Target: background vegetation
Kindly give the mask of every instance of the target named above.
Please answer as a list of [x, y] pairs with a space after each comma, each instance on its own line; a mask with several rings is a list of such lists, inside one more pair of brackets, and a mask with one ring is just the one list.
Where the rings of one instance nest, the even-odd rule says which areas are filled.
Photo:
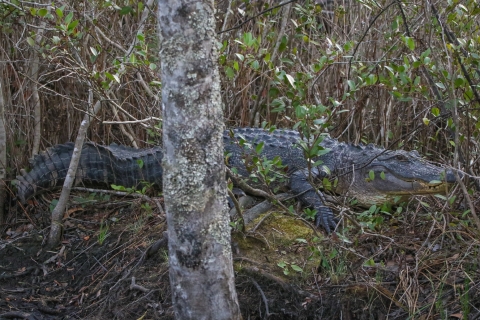
[[[445, 256], [440, 266], [429, 264], [430, 255], [422, 256], [392, 291], [377, 290], [412, 317], [452, 314], [452, 309], [466, 319], [477, 312], [480, 305], [471, 303], [475, 285], [469, 279], [478, 279], [478, 230], [472, 227], [478, 205], [476, 186], [480, 167], [479, 131], [480, 127], [480, 4], [475, 0], [430, 1], [420, 0], [404, 1], [396, 0], [292, 1], [282, 5], [274, 1], [220, 1], [216, 3], [219, 46], [221, 50], [220, 65], [226, 126], [231, 127], [272, 125], [291, 128], [301, 121], [318, 131], [326, 131], [340, 140], [357, 143], [372, 143], [394, 149], [417, 150], [431, 160], [466, 172], [464, 181], [446, 198], [423, 201], [409, 207], [410, 213], [426, 210], [432, 214], [434, 223], [423, 231], [436, 241], [466, 248], [457, 252], [462, 259], [455, 261]], [[4, 101], [7, 144], [7, 176], [10, 181], [23, 168], [28, 167], [28, 158], [49, 146], [74, 140], [84, 113], [99, 100], [103, 107], [89, 126], [88, 139], [103, 144], [117, 143], [138, 147], [144, 147], [161, 142], [160, 80], [157, 76], [159, 64], [154, 2], [119, 1], [71, 1], [35, 3], [14, 0], [0, 2], [0, 79]], [[460, 272], [462, 288], [454, 292], [456, 300], [419, 301], [420, 277], [446, 279], [453, 270]], [[341, 245], [322, 248], [332, 262], [341, 259]], [[431, 290], [442, 297], [445, 282], [432, 280]], [[380, 226], [367, 219], [364, 226], [371, 231]], [[397, 246], [390, 254], [405, 254], [405, 248]], [[410, 232], [407, 225], [402, 225], [403, 237]], [[411, 223], [415, 218], [405, 218], [405, 223]], [[335, 269], [332, 264], [326, 263], [325, 268]]]

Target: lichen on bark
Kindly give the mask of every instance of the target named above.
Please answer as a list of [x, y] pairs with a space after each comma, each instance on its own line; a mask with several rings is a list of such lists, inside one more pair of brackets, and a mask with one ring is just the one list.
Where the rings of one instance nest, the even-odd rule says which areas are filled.
[[163, 187], [169, 234], [170, 278], [176, 317], [183, 319], [241, 319], [234, 283], [229, 222], [226, 204], [226, 187], [223, 154], [223, 116], [220, 94], [220, 82], [217, 64], [218, 55], [214, 28], [213, 5], [211, 1], [172, 1], [160, 1], [158, 18], [162, 47], [160, 53], [161, 64], [164, 155], [163, 166], [164, 170]]

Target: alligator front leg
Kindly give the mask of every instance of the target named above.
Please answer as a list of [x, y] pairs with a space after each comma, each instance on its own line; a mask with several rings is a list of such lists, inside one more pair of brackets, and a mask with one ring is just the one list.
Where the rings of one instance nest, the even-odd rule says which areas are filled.
[[[308, 180], [309, 175], [308, 170], [297, 170], [290, 175], [290, 188], [299, 200], [305, 205], [311, 207], [317, 211], [315, 219], [315, 223], [317, 227], [322, 226], [329, 233], [336, 228], [337, 222], [331, 209], [325, 205], [325, 200], [323, 194], [315, 189]], [[316, 176], [315, 172], [311, 172]]]

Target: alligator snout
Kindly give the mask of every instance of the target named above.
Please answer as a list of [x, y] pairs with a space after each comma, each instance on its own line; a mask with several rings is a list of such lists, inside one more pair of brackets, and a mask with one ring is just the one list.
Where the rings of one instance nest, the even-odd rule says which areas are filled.
[[[453, 170], [446, 170], [445, 179], [446, 182], [449, 183], [454, 183], [456, 182], [456, 178], [455, 174]], [[460, 172], [458, 172], [458, 175], [461, 180], [463, 176], [464, 175]]]

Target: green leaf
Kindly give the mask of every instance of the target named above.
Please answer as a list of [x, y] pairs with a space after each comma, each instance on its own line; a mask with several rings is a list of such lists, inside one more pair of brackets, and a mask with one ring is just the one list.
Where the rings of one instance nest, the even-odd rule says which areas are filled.
[[105, 72], [105, 75], [109, 80], [114, 81], [115, 81], [115, 79], [112, 74], [108, 73], [110, 72]]
[[447, 89], [446, 88], [444, 84], [439, 82], [434, 84], [436, 85], [436, 86], [443, 90]]
[[61, 8], [57, 8], [55, 11], [57, 16], [59, 17], [57, 18], [62, 18], [63, 16], [63, 10]]
[[68, 24], [72, 21], [73, 17], [73, 12], [71, 12], [66, 16], [65, 21], [65, 23]]
[[375, 174], [373, 170], [370, 170], [369, 173], [369, 177], [370, 181], [373, 181], [375, 177]]
[[371, 267], [375, 266], [375, 263], [373, 259], [368, 259], [370, 260], [365, 261], [364, 266]]
[[303, 272], [303, 269], [300, 267], [294, 264], [291, 264], [291, 267], [294, 271], [302, 273], [300, 272]]
[[465, 82], [463, 78], [456, 78], [454, 82], [455, 87], [457, 88], [463, 86], [463, 85]]
[[43, 8], [38, 11], [39, 16], [44, 17], [47, 15], [48, 11], [47, 9]]
[[57, 199], [53, 199], [50, 204], [49, 207], [51, 212], [53, 212], [53, 211], [58, 203], [58, 200]]
[[111, 184], [111, 188], [117, 191], [124, 191], [127, 189], [123, 186], [115, 185], [116, 184]]
[[430, 121], [428, 118], [424, 117], [422, 120], [424, 124], [428, 126]]
[[[327, 174], [327, 176], [331, 176], [331, 171], [329, 167], [325, 165], [323, 165], [321, 169], [321, 170]], [[328, 149], [329, 151], [332, 149]]]
[[249, 47], [253, 45], [255, 41], [253, 37], [251, 32], [248, 32], [244, 34], [243, 39], [244, 44]]
[[386, 178], [384, 171], [383, 170], [380, 174], [380, 178], [383, 180], [387, 179]]
[[409, 49], [413, 51], [415, 48], [415, 43], [413, 38], [409, 37], [405, 37], [404, 39], [405, 43], [408, 47]]
[[449, 200], [448, 200], [450, 205], [451, 205], [455, 202], [456, 198], [456, 196], [452, 196], [452, 198], [451, 196]]
[[271, 54], [270, 53], [266, 53], [264, 57], [264, 61], [268, 63], [269, 62], [271, 58]]
[[351, 91], [355, 91], [356, 89], [356, 85], [354, 81], [350, 80], [347, 81], [349, 87]]
[[142, 169], [144, 165], [144, 161], [141, 159], [137, 159], [136, 162], [140, 169]]
[[75, 20], [69, 24], [67, 28], [68, 30], [72, 30], [77, 26], [79, 22], [78, 20]]
[[331, 180], [326, 179], [328, 178], [323, 178], [322, 185], [325, 190], [331, 190], [332, 185], [330, 181]]
[[35, 41], [32, 39], [34, 38], [28, 37], [27, 36], [27, 40], [26, 38], [28, 44], [33, 47], [35, 46]]
[[330, 152], [332, 150], [328, 148], [324, 148], [326, 149], [321, 149], [316, 152], [315, 155], [320, 156], [324, 155]]
[[282, 262], [277, 263], [277, 266], [281, 267], [279, 268], [284, 268], [288, 265], [286, 263], [282, 261]]
[[427, 203], [422, 201], [420, 201], [421, 204], [426, 207], [428, 208], [431, 206]]
[[422, 52], [421, 57], [422, 58], [428, 57], [430, 55], [431, 51], [431, 50], [429, 47], [426, 51]]
[[437, 117], [440, 115], [440, 111], [439, 108], [433, 107], [432, 110], [432, 114]]
[[231, 67], [227, 67], [225, 71], [227, 77], [231, 80], [235, 77], [235, 73], [233, 69]]
[[123, 7], [122, 7], [120, 11], [120, 15], [125, 15], [130, 13], [134, 11], [133, 10], [131, 6], [125, 6]]
[[264, 146], [264, 142], [263, 141], [261, 142], [256, 146], [255, 150], [257, 154], [260, 154], [262, 151]]
[[369, 74], [369, 75], [366, 80], [366, 83], [369, 85], [373, 85], [377, 82], [378, 78], [377, 76], [373, 74]]

